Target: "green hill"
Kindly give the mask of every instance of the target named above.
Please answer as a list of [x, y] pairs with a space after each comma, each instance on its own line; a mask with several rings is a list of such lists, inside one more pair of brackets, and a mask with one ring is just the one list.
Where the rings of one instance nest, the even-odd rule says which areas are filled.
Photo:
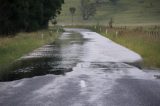
[[[74, 24], [94, 24], [99, 23], [105, 25], [107, 25], [110, 19], [113, 18], [115, 24], [155, 24], [159, 24], [160, 22], [160, 0], [99, 0], [100, 1], [102, 1], [98, 4], [96, 3], [96, 10], [97, 10], [95, 15], [90, 17], [88, 20], [83, 20], [82, 16], [81, 7], [81, 0], [65, 0], [65, 3], [62, 8], [62, 12], [61, 14], [57, 19], [59, 24], [71, 24], [71, 14], [69, 10], [70, 7], [74, 7], [76, 8], [76, 12], [74, 16]], [[91, 0], [91, 2], [95, 3], [95, 1], [98, 1], [98, 0]], [[114, 4], [110, 1], [118, 1]]]

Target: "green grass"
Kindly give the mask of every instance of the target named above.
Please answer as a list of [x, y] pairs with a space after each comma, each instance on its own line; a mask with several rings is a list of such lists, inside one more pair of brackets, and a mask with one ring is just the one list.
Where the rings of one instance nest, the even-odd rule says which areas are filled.
[[[143, 59], [143, 67], [148, 68], [160, 68], [160, 29], [155, 29], [154, 27], [156, 26], [149, 26], [141, 27], [144, 29], [140, 31], [136, 31], [134, 30], [140, 27], [131, 26], [133, 27], [127, 27], [127, 29], [125, 30], [120, 29], [116, 28], [110, 29], [108, 27], [104, 26], [97, 26], [95, 29], [95, 26], [91, 25], [77, 25], [75, 26], [68, 26], [70, 27], [85, 28], [90, 29], [101, 34], [106, 37], [119, 44], [124, 46], [129, 49], [134, 51], [141, 55]], [[154, 32], [158, 31], [159, 33], [159, 35], [153, 36], [155, 35], [149, 36], [146, 32], [148, 31], [154, 31]], [[121, 35], [120, 32], [116, 37], [116, 31], [122, 31]], [[108, 31], [108, 34], [106, 34], [106, 27]], [[101, 28], [101, 32], [100, 30]]]
[[[134, 32], [133, 28], [137, 27], [138, 26], [145, 26], [145, 29], [144, 31], [148, 31], [153, 29], [151, 29], [146, 28], [147, 27], [152, 27], [155, 25], [160, 25], [160, 0], [119, 0], [119, 1], [116, 6], [115, 6], [108, 2], [109, 3], [103, 3], [103, 5], [99, 6], [97, 6], [97, 10], [96, 15], [92, 17], [88, 20], [86, 21], [82, 20], [82, 18], [80, 8], [80, 0], [65, 0], [65, 3], [62, 8], [62, 13], [57, 19], [59, 23], [59, 24], [66, 25], [71, 25], [71, 15], [69, 11], [69, 7], [76, 7], [76, 12], [74, 18], [74, 26], [70, 27], [75, 27], [88, 28], [101, 33], [105, 36], [105, 30], [100, 31], [89, 26], [88, 25], [98, 25], [108, 26], [108, 21], [109, 23], [110, 18], [113, 18], [114, 24], [113, 22], [114, 27], [117, 26], [129, 26], [129, 28], [130, 32], [124, 32], [121, 36], [115, 37], [115, 32], [110, 32], [107, 37], [120, 44], [140, 54], [144, 59], [144, 63], [145, 67], [156, 67], [160, 68], [160, 38], [152, 38], [143, 33], [139, 32]], [[77, 25], [81, 25], [82, 26], [77, 26]], [[160, 32], [159, 28], [158, 31]], [[108, 1], [110, 0], [105, 0]]]
[[[110, 3], [111, 2], [105, 3], [102, 4], [104, 5], [97, 6], [97, 10], [96, 15], [90, 18], [91, 19], [86, 21], [82, 20], [82, 19], [80, 7], [80, 0], [65, 0], [65, 4], [63, 5], [61, 14], [58, 18], [58, 20], [59, 24], [63, 24], [66, 25], [71, 24], [71, 13], [70, 15], [69, 7], [76, 7], [76, 10], [74, 18], [74, 23], [78, 25], [86, 25], [95, 24], [98, 22], [102, 25], [107, 25], [111, 17], [113, 18], [114, 22], [114, 24], [119, 25], [129, 25], [138, 24], [142, 25], [151, 24], [159, 24], [160, 22], [160, 9], [159, 4], [160, 6], [160, 1], [158, 0], [119, 0], [119, 2], [115, 6]], [[141, 2], [140, 4], [140, 1], [144, 1], [143, 3]], [[152, 3], [152, 6], [150, 6], [150, 3]], [[105, 0], [108, 1], [110, 0]], [[95, 0], [91, 0], [93, 1]]]
[[[47, 44], [53, 42], [54, 42], [58, 35], [58, 33], [54, 31], [50, 31], [54, 29], [49, 29], [47, 30], [43, 30], [35, 32], [27, 33], [19, 33], [14, 37], [6, 37], [0, 38], [0, 70], [2, 70], [7, 67], [11, 64], [17, 59], [24, 55], [41, 46], [45, 44]], [[42, 32], [44, 36], [42, 40]]]
[[141, 55], [144, 61], [144, 67], [149, 68], [160, 68], [160, 54], [159, 56], [160, 52], [160, 35], [156, 37], [152, 37], [147, 35], [140, 32], [135, 32], [132, 30], [128, 32], [127, 31], [122, 33], [124, 34], [116, 36], [115, 33], [116, 32], [111, 32], [106, 35], [105, 32], [101, 32], [101, 34], [114, 41], [117, 43], [122, 45], [136, 52]]
[[120, 37], [116, 37], [116, 38], [111, 35], [109, 36], [107, 36], [107, 37], [116, 42], [128, 48], [129, 48], [134, 51], [138, 53], [143, 57], [144, 61], [144, 65], [148, 67], [158, 67], [160, 68], [160, 42], [158, 41], [154, 41], [146, 40], [146, 38], [137, 36], [135, 37], [136, 36], [131, 36], [123, 37], [125, 36]]

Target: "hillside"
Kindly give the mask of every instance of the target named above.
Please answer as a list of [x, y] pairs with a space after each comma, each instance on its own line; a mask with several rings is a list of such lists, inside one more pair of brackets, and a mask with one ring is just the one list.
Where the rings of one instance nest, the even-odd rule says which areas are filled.
[[[81, 4], [81, 0], [65, 0], [65, 3], [62, 8], [62, 12], [60, 16], [59, 15], [57, 21], [58, 19], [59, 24], [71, 24], [71, 14], [69, 10], [70, 7], [75, 7], [76, 9], [76, 11], [74, 17], [74, 24], [94, 24], [98, 23], [106, 25], [112, 17], [113, 19], [115, 24], [159, 24], [160, 22], [160, 0], [99, 0], [100, 1], [101, 1], [98, 5], [96, 2], [96, 13], [95, 15], [90, 17], [88, 20], [84, 20], [82, 19]], [[110, 1], [118, 1], [114, 4]], [[99, 1], [97, 0], [93, 0], [91, 2]]]

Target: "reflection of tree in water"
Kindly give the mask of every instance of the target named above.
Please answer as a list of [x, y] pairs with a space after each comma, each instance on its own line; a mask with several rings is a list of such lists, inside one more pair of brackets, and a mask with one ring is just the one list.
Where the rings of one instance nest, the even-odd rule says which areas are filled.
[[87, 41], [91, 39], [82, 38], [84, 37], [78, 33], [73, 33], [67, 36], [67, 37], [62, 39], [58, 39], [55, 43], [58, 47], [59, 45], [59, 48], [66, 47], [66, 46], [70, 46], [72, 44], [82, 45]]

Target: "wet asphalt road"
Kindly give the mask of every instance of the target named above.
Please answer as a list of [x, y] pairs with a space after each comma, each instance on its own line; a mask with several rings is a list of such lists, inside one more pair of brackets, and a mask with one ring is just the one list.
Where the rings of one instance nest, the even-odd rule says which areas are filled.
[[[148, 70], [142, 70], [134, 66], [127, 64], [127, 62], [130, 63], [134, 62], [141, 61], [139, 56], [125, 49], [118, 46], [111, 46], [102, 42], [112, 42], [108, 40], [103, 41], [104, 38], [99, 37], [96, 33], [91, 32], [87, 30], [73, 29], [66, 29], [68, 32], [63, 33], [55, 43], [48, 45], [38, 49], [31, 53], [21, 58], [25, 65], [16, 69], [12, 74], [12, 79], [6, 79], [5, 82], [0, 82], [0, 106], [160, 106], [160, 80], [153, 77], [156, 75], [160, 75], [160, 73], [156, 71]], [[16, 80], [13, 76], [17, 76], [18, 80]], [[84, 33], [89, 34], [86, 37]], [[98, 43], [100, 39], [101, 43]], [[27, 65], [26, 63], [32, 63]]]

